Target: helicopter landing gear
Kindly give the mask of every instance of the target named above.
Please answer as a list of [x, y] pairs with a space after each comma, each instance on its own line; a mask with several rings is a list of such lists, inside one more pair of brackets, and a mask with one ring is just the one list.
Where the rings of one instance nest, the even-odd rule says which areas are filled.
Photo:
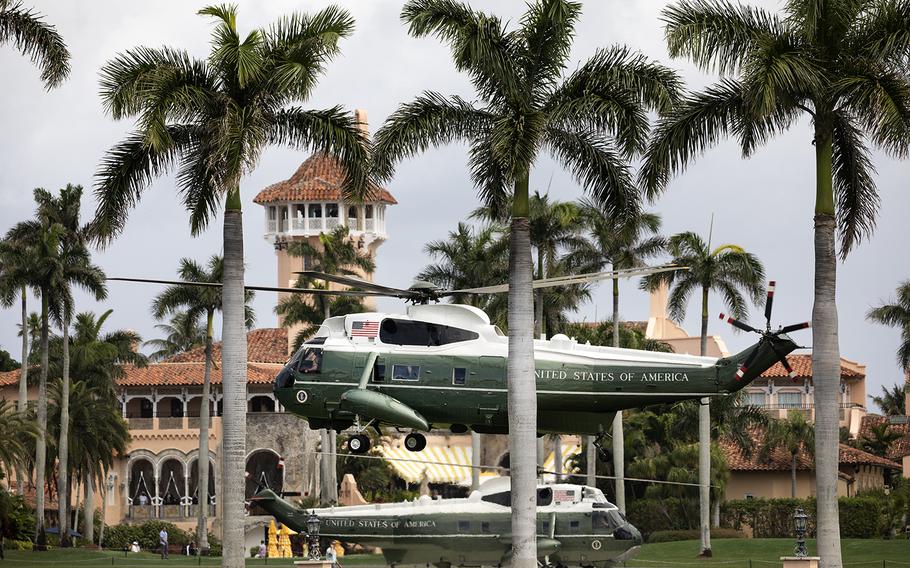
[[426, 447], [426, 439], [423, 434], [416, 432], [412, 432], [405, 437], [404, 444], [406, 449], [412, 452], [418, 452], [422, 450]]
[[349, 451], [355, 454], [364, 454], [369, 451], [371, 445], [369, 437], [363, 434], [354, 434], [348, 438], [347, 442]]

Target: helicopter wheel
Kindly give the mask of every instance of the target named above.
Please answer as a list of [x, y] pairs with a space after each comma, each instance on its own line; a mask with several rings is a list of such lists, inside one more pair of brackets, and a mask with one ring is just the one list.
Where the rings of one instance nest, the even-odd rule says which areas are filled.
[[412, 452], [418, 452], [422, 450], [426, 447], [426, 439], [424, 435], [420, 433], [414, 432], [407, 435], [404, 441], [405, 448]]
[[348, 440], [348, 449], [355, 454], [363, 454], [370, 450], [370, 440], [366, 435], [360, 434], [354, 434]]

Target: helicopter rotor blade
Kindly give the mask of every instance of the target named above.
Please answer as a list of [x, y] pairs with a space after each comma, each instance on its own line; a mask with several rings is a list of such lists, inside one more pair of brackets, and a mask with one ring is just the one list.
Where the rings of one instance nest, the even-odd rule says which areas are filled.
[[[252, 291], [281, 292], [288, 293], [330, 296], [351, 296], [355, 297], [372, 296], [386, 296], [386, 294], [370, 291], [340, 290], [309, 289], [290, 287], [271, 287], [263, 286], [247, 285], [243, 288]], [[105, 280], [112, 281], [117, 281], [160, 284], [180, 286], [192, 286], [214, 288], [218, 288], [223, 287], [221, 283], [183, 281], [175, 280], [149, 279], [120, 277], [109, 277]]]
[[355, 287], [372, 292], [376, 292], [395, 297], [409, 297], [413, 295], [412, 291], [377, 284], [359, 278], [348, 276], [330, 274], [318, 271], [313, 271], [305, 270], [294, 273], [303, 277], [322, 280], [348, 286]]
[[[658, 266], [574, 275], [563, 276], [536, 280], [532, 282], [532, 288], [537, 289], [571, 285], [591, 283], [609, 279], [626, 278], [641, 276], [676, 270], [684, 270], [688, 268], [675, 265], [668, 264]], [[492, 286], [440, 291], [438, 295], [443, 296], [458, 294], [491, 294], [508, 292], [509, 284], [501, 284]]]
[[768, 327], [770, 330], [772, 309], [775, 289], [776, 281], [770, 280], [767, 289], [767, 296], [764, 313]]
[[736, 376], [737, 381], [742, 379], [756, 357], [758, 353], [761, 342], [759, 342], [753, 350], [747, 357], [743, 364], [737, 369]]
[[749, 325], [723, 313], [720, 313], [720, 319], [741, 330], [754, 332], [761, 333], [759, 330]]
[[779, 361], [784, 368], [788, 375], [791, 380], [796, 381], [797, 375], [795, 371], [789, 363], [786, 356], [777, 349], [773, 342], [771, 344], [771, 348], [777, 357]]
[[778, 333], [788, 333], [794, 331], [810, 328], [811, 326], [811, 322], [801, 322], [803, 323], [789, 325], [784, 327], [780, 329]]

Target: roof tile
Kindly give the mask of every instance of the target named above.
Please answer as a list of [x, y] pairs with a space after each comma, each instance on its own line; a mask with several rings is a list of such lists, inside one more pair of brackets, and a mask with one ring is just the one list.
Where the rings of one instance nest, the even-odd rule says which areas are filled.
[[[342, 199], [341, 188], [345, 178], [345, 172], [338, 160], [323, 153], [317, 153], [307, 159], [289, 179], [271, 185], [260, 191], [254, 199], [256, 204], [265, 204], [277, 202], [302, 201], [338, 201]], [[390, 204], [397, 204], [395, 198], [385, 189], [374, 185], [366, 201], [379, 202]]]
[[[796, 373], [798, 378], [812, 378], [812, 361], [811, 354], [792, 354], [787, 356], [787, 360]], [[856, 379], [865, 377], [864, 367], [846, 359], [841, 358], [841, 377], [847, 379]], [[788, 374], [781, 363], [776, 363], [762, 374], [761, 377], [768, 378], [789, 378]]]

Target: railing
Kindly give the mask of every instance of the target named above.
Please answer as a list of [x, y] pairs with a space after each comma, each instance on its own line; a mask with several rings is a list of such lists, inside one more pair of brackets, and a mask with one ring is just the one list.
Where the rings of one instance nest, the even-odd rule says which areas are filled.
[[306, 229], [306, 218], [293, 218], [291, 221], [291, 229], [295, 231], [302, 231]]
[[370, 233], [375, 232], [375, 220], [371, 218], [366, 218], [364, 224], [364, 231]]
[[185, 425], [184, 424], [185, 417], [158, 417], [158, 428], [164, 430], [184, 429]]
[[341, 224], [340, 218], [336, 217], [328, 217], [325, 219], [326, 223], [326, 230], [331, 230], [337, 227]]
[[278, 232], [277, 231], [277, 220], [268, 220], [267, 223], [267, 232], [272, 233]]

